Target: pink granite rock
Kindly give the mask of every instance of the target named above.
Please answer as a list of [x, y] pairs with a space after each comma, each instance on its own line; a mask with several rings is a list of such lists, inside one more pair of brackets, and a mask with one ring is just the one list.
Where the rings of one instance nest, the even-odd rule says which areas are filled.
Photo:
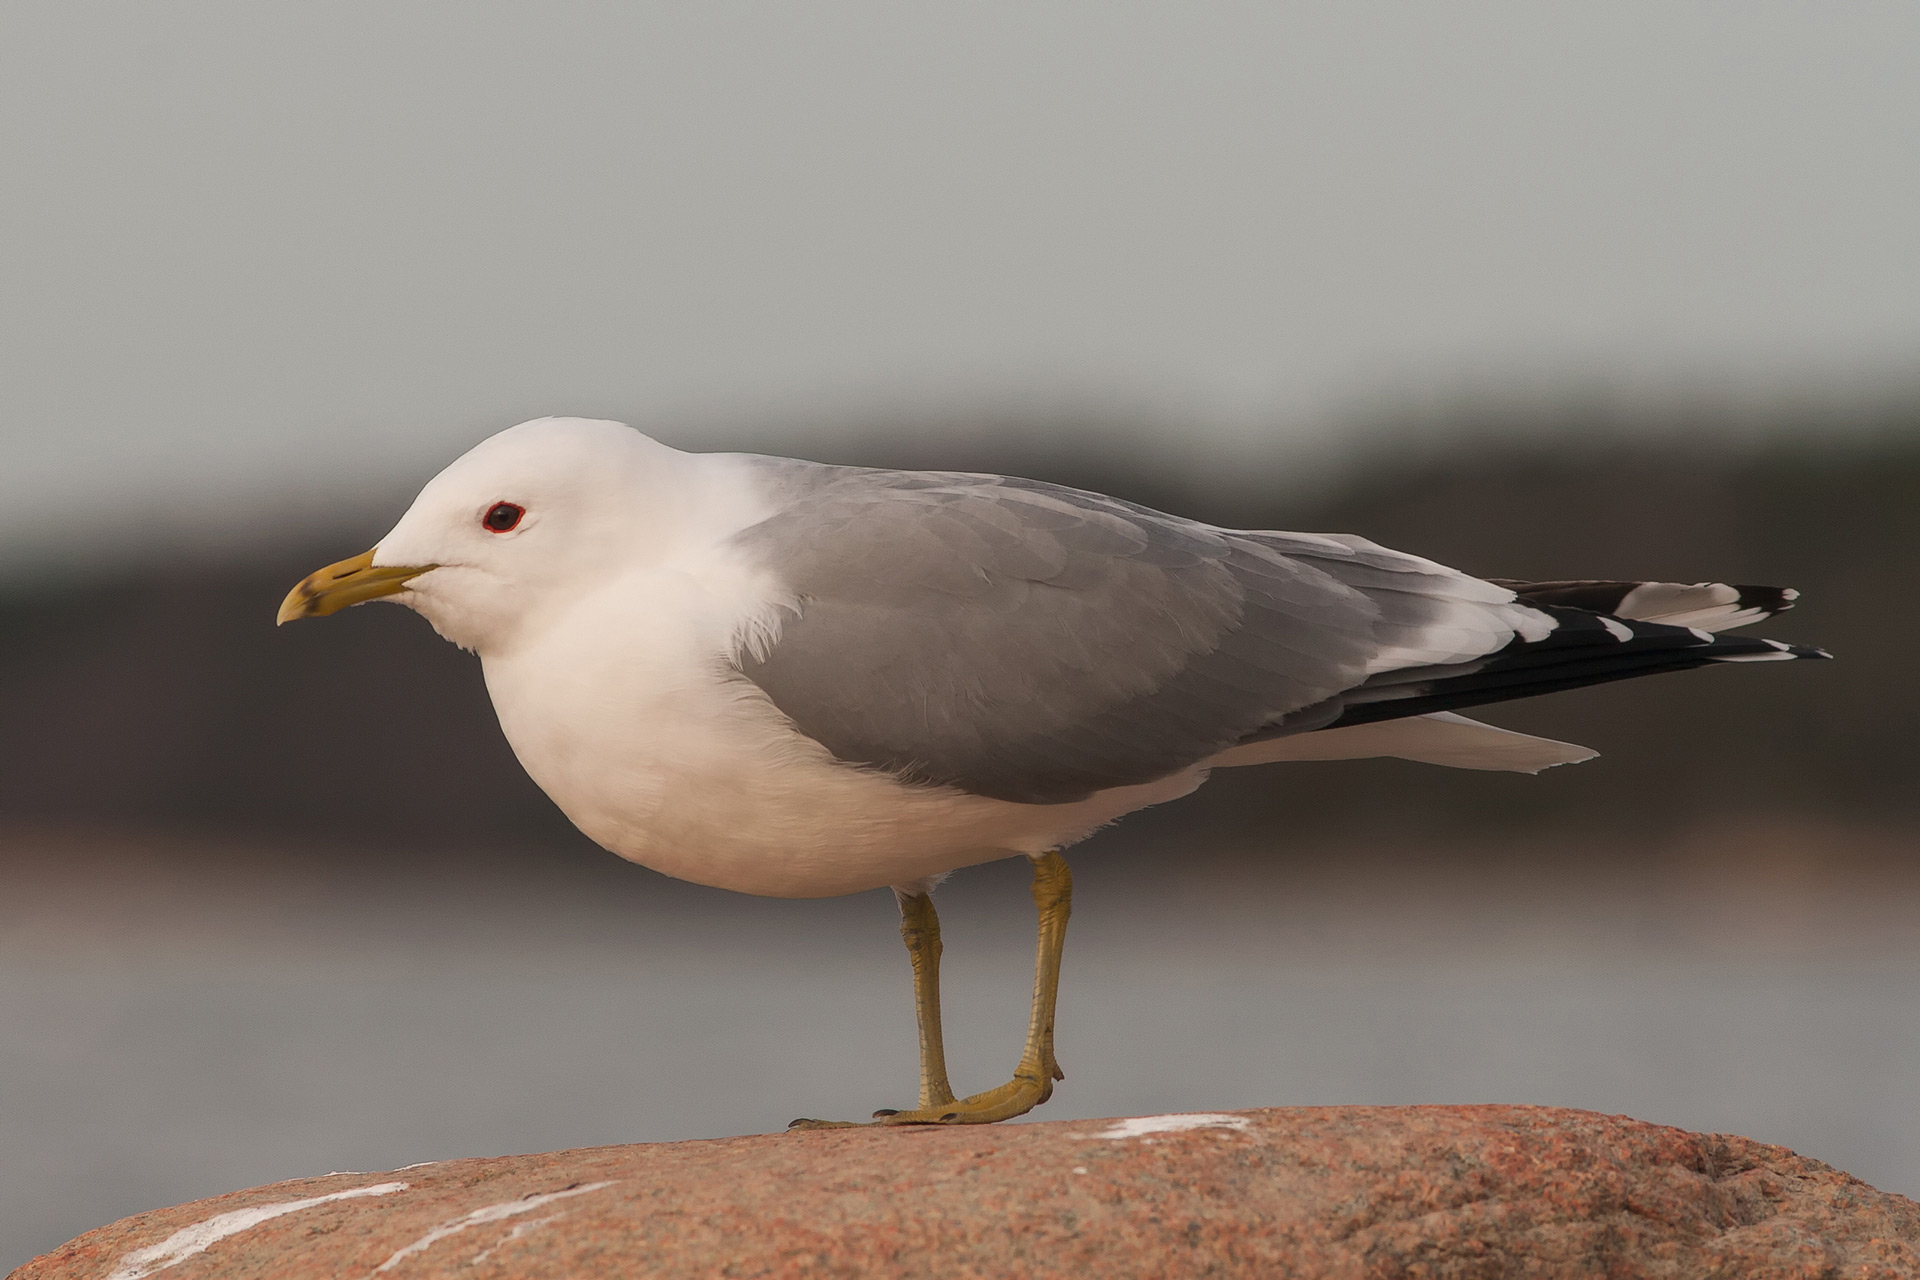
[[1220, 1115], [952, 1129], [852, 1129], [453, 1161], [392, 1173], [339, 1175], [278, 1184], [136, 1216], [91, 1232], [16, 1271], [11, 1280], [417, 1277], [843, 1277], [1172, 1276], [1320, 1278], [1737, 1277], [1746, 1280], [1920, 1277], [1920, 1205], [1780, 1148], [1574, 1110], [1490, 1106], [1293, 1108]]

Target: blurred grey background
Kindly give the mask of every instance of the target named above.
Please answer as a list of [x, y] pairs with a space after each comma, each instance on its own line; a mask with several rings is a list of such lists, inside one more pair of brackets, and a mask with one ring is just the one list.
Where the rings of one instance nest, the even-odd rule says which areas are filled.
[[[1600, 747], [1600, 761], [1527, 779], [1376, 762], [1239, 771], [1085, 845], [1060, 1023], [1067, 1081], [1043, 1117], [1333, 1102], [1507, 1101], [1586, 1106], [1789, 1144], [1892, 1190], [1920, 1194], [1920, 936], [1912, 556], [1920, 530], [1920, 12], [1908, 4], [1308, 5], [51, 4], [0, 8], [0, 1005], [0, 1267], [123, 1214], [278, 1178], [463, 1155], [769, 1130], [802, 1113], [853, 1116], [907, 1099], [914, 1050], [906, 971], [885, 893], [811, 904], [757, 901], [679, 885], [593, 850], [520, 775], [494, 726], [475, 665], [402, 611], [369, 609], [275, 633], [272, 609], [299, 575], [373, 543], [432, 471], [489, 431], [547, 412], [620, 417], [683, 447], [767, 449], [838, 461], [1025, 472], [1227, 523], [1358, 532], [1486, 575], [1704, 577], [1797, 584], [1806, 601], [1768, 633], [1835, 648], [1839, 663], [1696, 673], [1501, 708], [1496, 721]], [[956, 1081], [998, 1080], [1018, 1048], [1031, 935], [1018, 866], [963, 872], [943, 891]]]

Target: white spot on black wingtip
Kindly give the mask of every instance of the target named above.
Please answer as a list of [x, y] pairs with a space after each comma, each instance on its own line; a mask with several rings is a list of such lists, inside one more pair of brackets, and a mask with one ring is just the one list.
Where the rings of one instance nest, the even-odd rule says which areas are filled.
[[1616, 641], [1623, 642], [1631, 641], [1635, 637], [1632, 629], [1614, 618], [1602, 616], [1600, 620], [1602, 625]]
[[1688, 627], [1687, 630], [1701, 642], [1710, 644], [1714, 642], [1715, 638], [1712, 633], [1695, 627]]
[[1780, 588], [1779, 598], [1784, 603], [1790, 603], [1797, 600], [1800, 595], [1799, 590], [1794, 588]]

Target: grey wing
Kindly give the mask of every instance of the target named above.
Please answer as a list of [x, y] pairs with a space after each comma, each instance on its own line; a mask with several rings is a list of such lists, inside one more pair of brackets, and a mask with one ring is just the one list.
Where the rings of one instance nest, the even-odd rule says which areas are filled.
[[1337, 695], [1384, 669], [1478, 658], [1513, 639], [1511, 592], [1356, 538], [1226, 531], [1077, 490], [1002, 477], [856, 470], [756, 459], [782, 498], [778, 513], [738, 535], [738, 545], [780, 578], [795, 602], [765, 654], [742, 654], [738, 666], [796, 726], [844, 761], [1014, 802], [1057, 803], [1166, 776], [1254, 738], [1314, 728], [1340, 714]]

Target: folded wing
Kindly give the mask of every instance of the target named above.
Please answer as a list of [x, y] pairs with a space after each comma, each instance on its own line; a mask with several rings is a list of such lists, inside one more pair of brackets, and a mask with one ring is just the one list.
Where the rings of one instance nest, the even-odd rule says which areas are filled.
[[[773, 575], [788, 597], [770, 643], [741, 643], [736, 665], [797, 727], [846, 762], [1010, 801], [1059, 804], [1204, 764], [1290, 758], [1278, 740], [1454, 710], [1463, 706], [1734, 655], [1678, 652], [1716, 642], [1687, 628], [1617, 621], [1465, 574], [1355, 537], [1223, 530], [1081, 491], [1006, 477], [852, 469], [756, 458], [778, 509], [736, 542]], [[1483, 768], [1536, 768], [1585, 756], [1566, 743], [1521, 751], [1498, 730], [1453, 716], [1393, 733], [1347, 734], [1345, 746]], [[1690, 597], [1662, 603], [1684, 611], [1721, 606]], [[1795, 656], [1757, 640], [1740, 651]]]

